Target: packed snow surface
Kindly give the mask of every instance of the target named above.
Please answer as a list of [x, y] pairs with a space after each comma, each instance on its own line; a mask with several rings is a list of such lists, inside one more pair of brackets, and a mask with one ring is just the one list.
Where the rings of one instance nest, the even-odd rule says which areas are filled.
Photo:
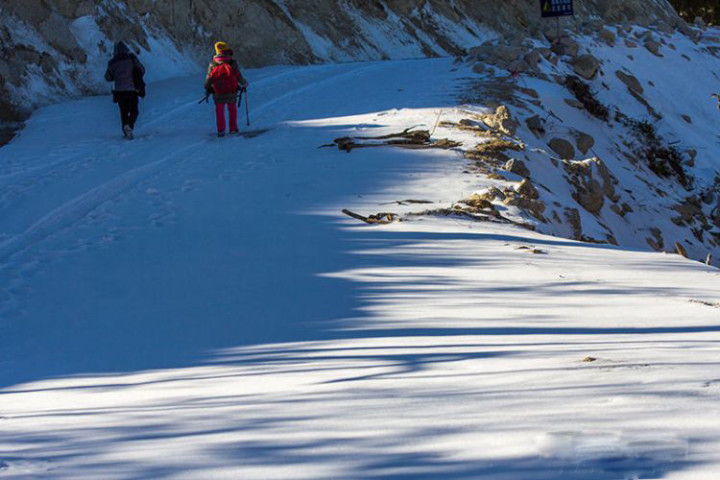
[[[340, 214], [342, 207], [362, 213], [445, 207], [491, 183], [466, 172], [466, 162], [458, 152], [367, 148], [347, 153], [320, 147], [341, 136], [393, 133], [415, 125], [432, 130], [439, 117], [458, 118], [454, 89], [470, 72], [444, 59], [249, 70], [252, 129], [271, 129], [256, 137], [213, 139], [214, 111], [198, 103], [201, 77], [150, 84], [134, 142], [121, 140], [115, 104], [103, 96], [48, 107], [35, 114], [21, 135], [0, 151], [0, 478], [35, 479], [445, 479], [717, 479], [720, 471], [720, 278], [717, 270], [673, 255], [628, 250], [549, 237], [508, 225], [425, 216], [385, 226], [368, 226]], [[393, 203], [407, 198], [434, 202], [421, 208]]]

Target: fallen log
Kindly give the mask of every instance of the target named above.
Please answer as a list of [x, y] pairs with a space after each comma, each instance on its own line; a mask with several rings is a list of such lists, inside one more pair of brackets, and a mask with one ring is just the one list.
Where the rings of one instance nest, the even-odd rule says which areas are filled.
[[379, 136], [343, 137], [335, 139], [334, 143], [339, 149], [348, 153], [357, 148], [369, 148], [390, 146], [408, 149], [430, 149], [434, 148], [447, 149], [455, 148], [461, 146], [461, 142], [453, 141], [448, 139], [432, 140], [430, 132], [426, 130], [420, 130], [410, 131], [415, 127], [411, 127], [401, 132]]
[[365, 216], [358, 214], [347, 209], [343, 209], [342, 213], [368, 224], [379, 224], [383, 225], [392, 223], [396, 219], [397, 215], [392, 213], [378, 213], [373, 215]]

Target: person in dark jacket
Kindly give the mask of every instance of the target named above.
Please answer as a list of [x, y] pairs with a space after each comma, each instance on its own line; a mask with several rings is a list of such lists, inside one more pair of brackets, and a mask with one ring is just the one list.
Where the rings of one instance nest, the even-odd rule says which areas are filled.
[[226, 126], [225, 111], [226, 107], [228, 111], [230, 133], [238, 133], [237, 112], [237, 97], [239, 89], [247, 87], [248, 83], [241, 73], [237, 63], [234, 59], [232, 51], [225, 42], [216, 42], [215, 47], [216, 54], [209, 65], [204, 87], [208, 96], [212, 93], [215, 104], [218, 137], [224, 136]]
[[145, 68], [135, 55], [129, 51], [128, 47], [122, 42], [117, 42], [114, 47], [114, 56], [108, 63], [105, 79], [109, 82], [114, 82], [113, 98], [119, 107], [123, 132], [126, 138], [132, 139], [134, 127], [139, 114], [138, 108], [139, 98], [145, 96], [143, 76], [145, 72]]

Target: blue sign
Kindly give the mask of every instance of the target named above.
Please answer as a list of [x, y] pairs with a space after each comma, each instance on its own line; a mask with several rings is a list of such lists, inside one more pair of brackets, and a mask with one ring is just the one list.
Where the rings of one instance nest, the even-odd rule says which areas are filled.
[[543, 18], [559, 17], [564, 16], [570, 16], [574, 15], [573, 0], [540, 0], [541, 8], [541, 13]]

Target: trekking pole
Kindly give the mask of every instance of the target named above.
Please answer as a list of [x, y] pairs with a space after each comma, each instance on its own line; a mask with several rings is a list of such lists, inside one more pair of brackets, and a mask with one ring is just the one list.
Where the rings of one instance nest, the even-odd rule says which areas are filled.
[[243, 88], [243, 92], [245, 93], [245, 102], [246, 116], [247, 126], [250, 126], [249, 107], [249, 103], [248, 98], [249, 98], [248, 93], [246, 88]]
[[201, 98], [198, 102], [198, 104], [207, 103], [208, 103], [209, 99], [209, 95], [207, 94]]

